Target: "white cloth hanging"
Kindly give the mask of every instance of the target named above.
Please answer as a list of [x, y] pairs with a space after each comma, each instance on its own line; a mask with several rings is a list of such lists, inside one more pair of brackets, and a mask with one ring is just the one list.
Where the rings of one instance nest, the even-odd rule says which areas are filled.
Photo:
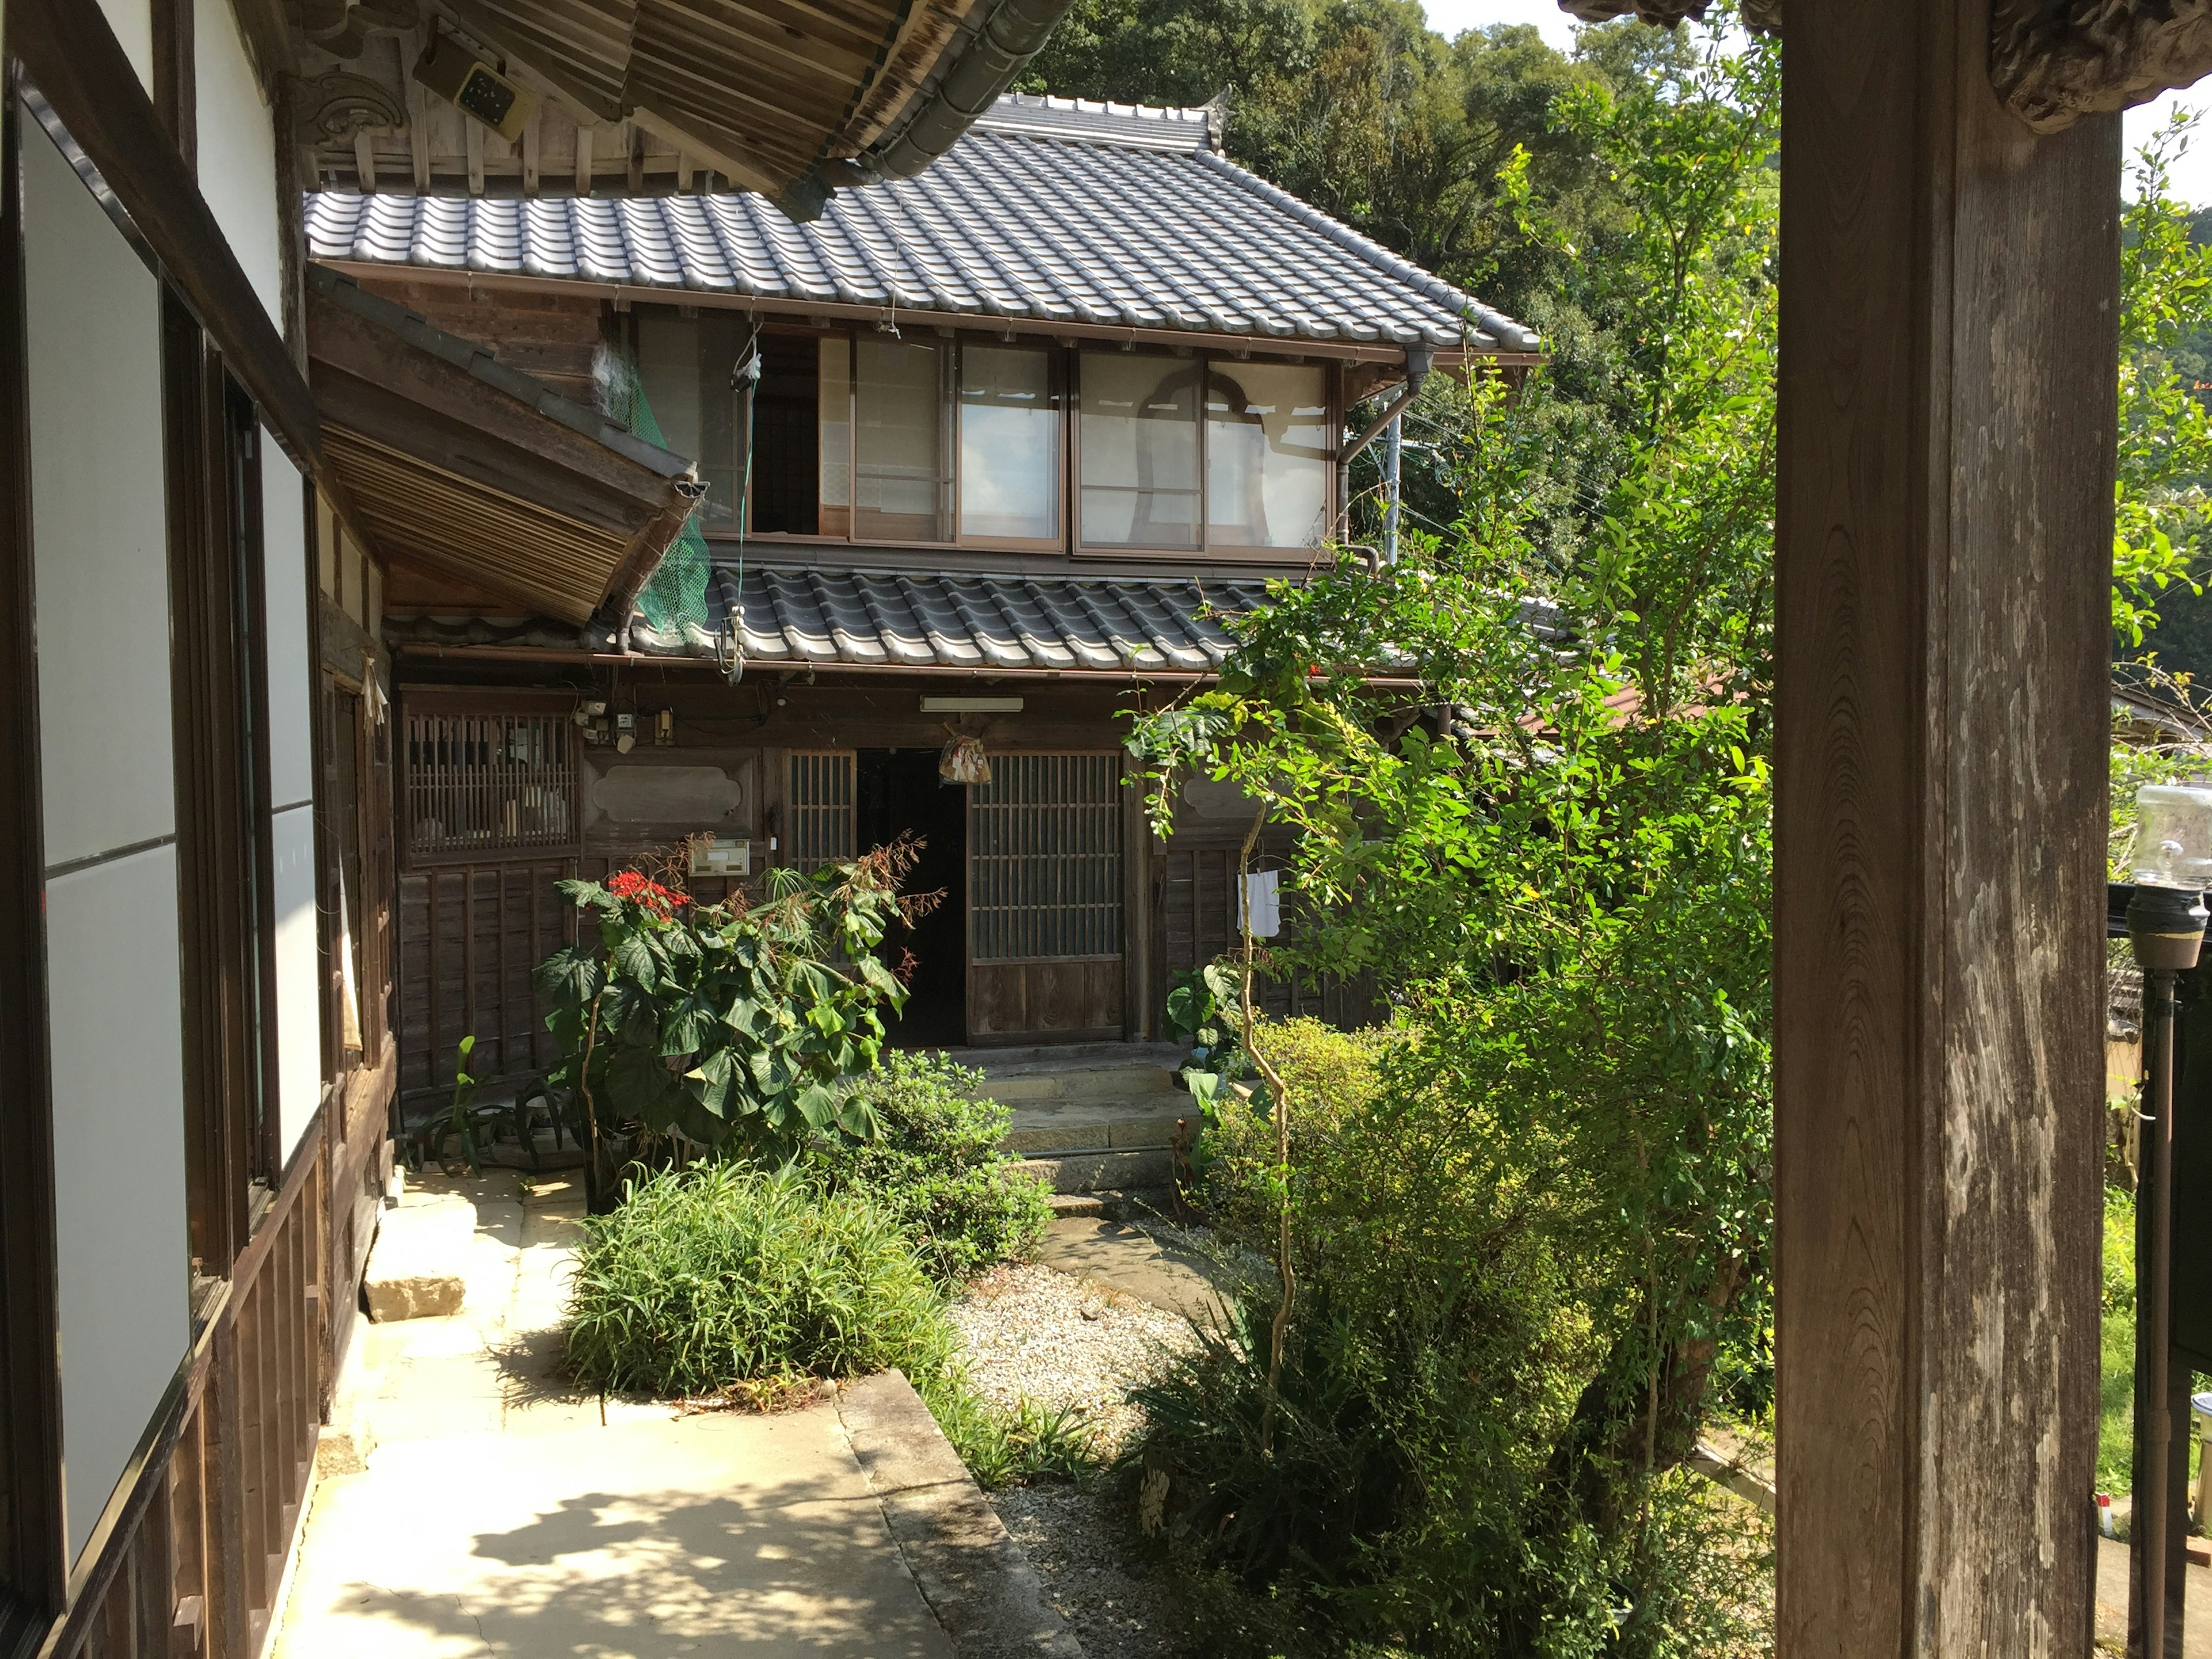
[[1249, 915], [1249, 929], [1254, 938], [1273, 938], [1280, 933], [1280, 911], [1278, 871], [1269, 870], [1245, 874], [1243, 880], [1243, 913], [1239, 919], [1241, 931]]

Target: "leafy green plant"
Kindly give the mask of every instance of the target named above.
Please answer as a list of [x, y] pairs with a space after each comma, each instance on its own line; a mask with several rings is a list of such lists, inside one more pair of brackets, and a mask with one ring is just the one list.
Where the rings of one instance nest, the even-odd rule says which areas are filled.
[[[1238, 969], [1228, 961], [1215, 961], [1194, 969], [1177, 971], [1172, 977], [1164, 1011], [1163, 1030], [1168, 1038], [1206, 1052], [1197, 1057], [1211, 1060], [1215, 1052], [1234, 1045], [1238, 994]], [[1220, 1066], [1207, 1068], [1220, 1072]]]
[[654, 1135], [679, 1134], [711, 1150], [739, 1147], [774, 1162], [790, 1158], [808, 1136], [831, 1133], [864, 1140], [878, 1133], [872, 1109], [841, 1080], [874, 1066], [884, 1039], [880, 1008], [903, 1006], [905, 986], [872, 954], [903, 906], [896, 889], [915, 855], [903, 843], [808, 875], [782, 868], [768, 872], [764, 901], [750, 906], [741, 893], [708, 907], [630, 870], [601, 883], [569, 880], [560, 886], [580, 911], [580, 939], [541, 963], [534, 979], [564, 1057], [552, 1080], [580, 1090], [595, 1169], [602, 1125], [632, 1121]]
[[589, 1218], [572, 1285], [566, 1325], [566, 1365], [578, 1382], [601, 1390], [696, 1397], [738, 1391], [769, 1401], [793, 1394], [800, 1378], [851, 1376], [896, 1366], [906, 1373], [969, 1468], [988, 1486], [1088, 1466], [1088, 1438], [1079, 1419], [1030, 1407], [1000, 1413], [980, 1399], [967, 1381], [940, 1292], [913, 1252], [900, 1219], [858, 1190], [830, 1193], [801, 1168], [766, 1170], [720, 1161], [657, 1174], [629, 1184], [612, 1213]]
[[963, 1281], [1000, 1261], [1029, 1255], [1042, 1237], [1051, 1214], [1050, 1202], [1038, 1182], [1012, 1174], [1001, 1148], [1012, 1116], [1004, 1106], [978, 1097], [983, 1074], [932, 1054], [891, 1052], [884, 1055], [879, 1068], [856, 1079], [857, 1097], [878, 1128], [873, 1139], [817, 1139], [806, 1159], [832, 1188], [860, 1190], [899, 1221], [927, 1272], [943, 1283]]
[[942, 1369], [951, 1360], [953, 1340], [938, 1296], [894, 1219], [859, 1194], [827, 1195], [801, 1173], [716, 1163], [632, 1182], [612, 1214], [590, 1218], [574, 1274], [567, 1328], [567, 1364], [579, 1382], [603, 1390], [671, 1395], [709, 1395], [735, 1381], [795, 1375], [838, 1376], [899, 1366], [915, 1376]]
[[505, 1103], [475, 1103], [475, 1094], [479, 1081], [466, 1070], [476, 1042], [473, 1034], [464, 1036], [458, 1043], [453, 1090], [446, 1112], [426, 1121], [413, 1133], [411, 1154], [416, 1169], [441, 1156], [446, 1140], [458, 1138], [473, 1173], [482, 1174], [483, 1155], [478, 1135], [489, 1142], [501, 1121], [511, 1116], [511, 1109]]

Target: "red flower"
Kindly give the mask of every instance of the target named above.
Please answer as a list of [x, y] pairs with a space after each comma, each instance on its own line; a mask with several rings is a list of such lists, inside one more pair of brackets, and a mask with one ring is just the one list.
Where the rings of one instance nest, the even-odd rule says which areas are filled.
[[634, 871], [624, 871], [610, 878], [606, 884], [609, 891], [615, 897], [635, 902], [650, 913], [665, 920], [674, 908], [689, 902], [688, 896], [673, 892]]

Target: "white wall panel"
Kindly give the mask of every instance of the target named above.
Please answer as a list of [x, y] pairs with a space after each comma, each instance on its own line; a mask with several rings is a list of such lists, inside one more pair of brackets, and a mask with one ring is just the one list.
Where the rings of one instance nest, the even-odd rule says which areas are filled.
[[267, 678], [270, 713], [271, 801], [279, 811], [311, 799], [313, 789], [313, 682], [309, 655], [305, 501], [301, 475], [264, 429], [260, 448], [264, 510], [264, 589], [267, 624]]
[[186, 1218], [177, 879], [174, 848], [162, 847], [51, 879], [46, 890], [58, 1287], [67, 1535], [72, 1559], [82, 1547], [189, 1346], [189, 1249]]
[[22, 161], [35, 582], [46, 860], [60, 865], [174, 832], [158, 287], [38, 126], [25, 123]]
[[100, 0], [100, 8], [143, 83], [150, 93], [153, 84], [152, 0]]
[[270, 316], [281, 325], [282, 313], [275, 139], [270, 110], [263, 100], [229, 0], [194, 0], [198, 169], [200, 190]]
[[307, 1127], [319, 1101], [322, 1063], [318, 989], [319, 976], [314, 898], [313, 807], [305, 805], [276, 814], [272, 824], [276, 961], [275, 1002], [278, 1030], [277, 1098], [282, 1144], [287, 1162]]

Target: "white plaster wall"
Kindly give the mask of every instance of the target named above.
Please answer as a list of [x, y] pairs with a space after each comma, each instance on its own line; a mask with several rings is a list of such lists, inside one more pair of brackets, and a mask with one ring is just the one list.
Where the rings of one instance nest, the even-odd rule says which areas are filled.
[[314, 899], [313, 807], [302, 805], [276, 813], [272, 823], [276, 979], [274, 999], [278, 1029], [277, 1107], [283, 1158], [288, 1161], [310, 1122], [320, 1098], [322, 1061], [318, 991], [319, 965]]
[[270, 316], [282, 326], [282, 311], [275, 141], [271, 112], [261, 96], [229, 0], [194, 0], [198, 169], [200, 191]]
[[313, 790], [313, 684], [309, 655], [305, 499], [301, 475], [264, 428], [260, 445], [264, 504], [264, 591], [272, 805], [279, 811], [311, 799]]
[[143, 84], [150, 92], [153, 82], [152, 0], [100, 0], [100, 8]]
[[22, 154], [33, 498], [46, 862], [61, 865], [174, 832], [157, 285], [41, 131], [26, 122]]
[[72, 1555], [82, 1547], [189, 1344], [177, 878], [173, 830], [157, 291], [153, 280], [38, 128], [26, 124], [22, 167], [34, 554], [46, 858], [51, 869], [151, 841], [153, 847], [50, 877], [46, 891], [67, 1529]]
[[81, 1551], [191, 1343], [175, 849], [166, 846], [51, 879], [46, 894], [66, 1531], [72, 1561]]

